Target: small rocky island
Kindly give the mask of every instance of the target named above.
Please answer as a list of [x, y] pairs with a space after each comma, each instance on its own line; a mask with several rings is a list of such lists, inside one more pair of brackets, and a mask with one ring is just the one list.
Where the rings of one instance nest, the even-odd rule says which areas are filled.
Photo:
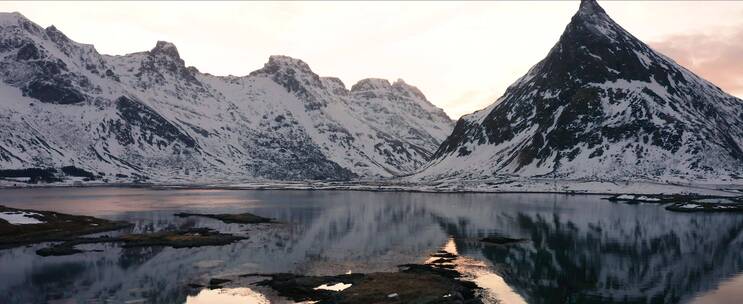
[[79, 236], [116, 230], [131, 227], [130, 223], [118, 221], [114, 221], [87, 216], [72, 215], [48, 211], [42, 211], [19, 209], [4, 206], [0, 206], [0, 249], [11, 248], [36, 243], [66, 241]]
[[276, 292], [280, 296], [296, 302], [331, 303], [483, 303], [477, 294], [481, 289], [477, 284], [466, 279], [464, 275], [455, 269], [455, 261], [460, 257], [456, 254], [442, 250], [430, 255], [431, 260], [423, 264], [409, 264], [399, 265], [397, 272], [352, 273], [327, 276], [310, 276], [287, 273], [261, 274], [247, 274], [216, 278], [212, 278], [206, 282], [200, 284], [194, 283], [188, 285], [193, 288], [236, 288], [248, 285], [267, 287]]
[[[142, 234], [121, 233], [116, 236], [103, 235], [99, 236], [87, 236], [94, 234], [130, 228], [133, 224], [121, 221], [115, 221], [88, 216], [80, 216], [47, 211], [27, 210], [0, 206], [0, 249], [4, 249], [33, 244], [53, 242], [50, 246], [37, 250], [37, 254], [43, 256], [56, 256], [69, 255], [84, 252], [76, 246], [86, 244], [117, 243], [124, 247], [138, 247], [161, 246], [177, 248], [226, 245], [238, 241], [247, 239], [247, 237], [224, 233], [208, 228], [197, 228], [173, 230]], [[217, 219], [227, 223], [251, 224], [264, 223], [272, 223], [274, 220], [247, 213], [235, 214], [209, 214], [177, 213], [177, 217], [199, 216]]]
[[36, 253], [42, 256], [56, 256], [69, 255], [84, 252], [84, 251], [76, 248], [77, 245], [87, 244], [108, 243], [119, 243], [123, 248], [132, 247], [144, 247], [159, 246], [179, 248], [225, 245], [248, 238], [223, 233], [207, 228], [194, 228], [185, 230], [166, 231], [144, 234], [127, 234], [117, 237], [102, 236], [90, 238], [80, 237], [71, 239], [62, 243], [38, 250]]
[[384, 301], [396, 303], [482, 303], [476, 296], [475, 291], [479, 289], [475, 283], [468, 281], [460, 280], [461, 274], [454, 270], [432, 265], [409, 264], [400, 266], [399, 272], [388, 272], [349, 274], [317, 277], [288, 274], [276, 274], [270, 275], [270, 279], [257, 283], [257, 285], [270, 287], [281, 295], [295, 301], [318, 301], [322, 303], [378, 303]]

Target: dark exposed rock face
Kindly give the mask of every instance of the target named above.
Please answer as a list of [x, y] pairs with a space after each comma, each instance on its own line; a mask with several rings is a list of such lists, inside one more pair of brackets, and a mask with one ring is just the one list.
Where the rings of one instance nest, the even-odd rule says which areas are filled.
[[18, 50], [16, 59], [19, 60], [28, 60], [39, 59], [40, 57], [38, 49], [35, 45], [31, 44], [27, 44]]
[[30, 97], [34, 98], [46, 103], [63, 104], [72, 104], [79, 103], [85, 100], [84, 96], [65, 81], [58, 81], [50, 79], [51, 80], [35, 80], [31, 82], [24, 88], [24, 92]]
[[158, 41], [155, 46], [150, 52], [151, 54], [156, 55], [162, 55], [167, 56], [173, 59], [182, 61], [178, 51], [174, 44], [164, 41]]
[[63, 173], [69, 176], [83, 177], [90, 178], [94, 178], [95, 176], [93, 173], [83, 169], [75, 167], [76, 166], [65, 166], [61, 168], [61, 169]]
[[[438, 163], [429, 169], [430, 174], [453, 174], [458, 162], [462, 164], [462, 172], [477, 165], [472, 176], [485, 176], [501, 174], [536, 175], [571, 178], [620, 178], [635, 177], [656, 178], [672, 176], [684, 178], [706, 177], [726, 178], [743, 173], [743, 101], [729, 95], [653, 50], [615, 23], [594, 0], [586, 0], [567, 26], [560, 39], [545, 58], [508, 89], [494, 105], [459, 120], [452, 134], [444, 142], [435, 154]], [[467, 159], [483, 158], [482, 153], [488, 154], [489, 164], [468, 163]]]
[[[178, 51], [175, 45], [169, 42], [162, 41], [158, 41], [156, 45], [141, 62], [140, 71], [136, 75], [140, 80], [140, 84], [143, 88], [147, 88], [153, 85], [152, 82], [158, 85], [165, 85], [170, 81], [166, 75], [168, 73], [176, 77], [176, 79], [185, 81], [189, 85], [193, 85], [200, 88], [202, 85], [198, 80], [195, 75], [197, 71], [185, 66], [185, 61], [181, 59]], [[175, 85], [179, 85], [179, 83], [172, 83]]]
[[22, 169], [4, 169], [0, 170], [0, 178], [28, 178], [28, 182], [32, 184], [43, 182], [49, 183], [51, 182], [60, 181], [56, 175], [56, 169], [52, 168], [24, 168]]
[[193, 149], [196, 145], [195, 140], [153, 110], [142, 103], [131, 99], [122, 95], [116, 102], [116, 107], [120, 116], [125, 122], [125, 126], [117, 131], [117, 138], [125, 145], [134, 143], [135, 141], [132, 137], [133, 133], [130, 126], [137, 126], [140, 130], [140, 135], [146, 143], [160, 147], [167, 146], [175, 142], [179, 142], [188, 147]]

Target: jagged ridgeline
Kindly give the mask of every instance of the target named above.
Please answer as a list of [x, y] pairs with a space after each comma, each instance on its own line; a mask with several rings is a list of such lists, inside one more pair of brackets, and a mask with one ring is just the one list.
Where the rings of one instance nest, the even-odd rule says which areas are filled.
[[506, 93], [490, 106], [460, 119], [454, 129], [435, 154], [435, 160], [418, 175], [424, 178], [488, 178], [499, 175], [538, 176], [554, 178], [612, 180], [641, 179], [662, 181], [683, 180], [730, 182], [743, 179], [743, 101], [730, 95], [654, 50], [633, 36], [612, 20], [595, 0], [583, 1], [559, 40], [546, 57], [507, 89]]
[[379, 79], [365, 79], [348, 89], [338, 78], [318, 77], [304, 61], [282, 56], [272, 56], [263, 68], [243, 77], [210, 75], [186, 66], [173, 43], [160, 42], [150, 51], [117, 56], [100, 55], [93, 46], [74, 42], [53, 26], [44, 29], [17, 13], [0, 13], [0, 173], [0, 177], [18, 178], [28, 174], [35, 181], [54, 181], [68, 175], [61, 168], [72, 167], [89, 179], [172, 181], [231, 181], [257, 178], [278, 179], [342, 179], [387, 177], [414, 171], [427, 162], [452, 129], [453, 123], [442, 110], [432, 105], [418, 89], [400, 80], [393, 83]]

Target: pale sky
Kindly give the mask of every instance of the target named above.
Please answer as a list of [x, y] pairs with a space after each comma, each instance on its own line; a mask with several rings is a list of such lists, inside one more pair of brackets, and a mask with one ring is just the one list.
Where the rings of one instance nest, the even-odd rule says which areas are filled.
[[[547, 54], [578, 7], [578, 1], [512, 2], [150, 2], [0, 2], [0, 12], [18, 11], [43, 27], [54, 25], [74, 41], [92, 44], [103, 54], [122, 54], [150, 50], [159, 39], [175, 43], [186, 64], [215, 75], [244, 75], [262, 67], [270, 55], [279, 54], [302, 59], [319, 75], [340, 77], [349, 88], [358, 80], [370, 77], [394, 80], [400, 78], [420, 88], [431, 102], [442, 108], [454, 119], [489, 105], [513, 82]], [[743, 2], [727, 1], [657, 1], [600, 1], [606, 11], [626, 29], [732, 94], [743, 97]]]

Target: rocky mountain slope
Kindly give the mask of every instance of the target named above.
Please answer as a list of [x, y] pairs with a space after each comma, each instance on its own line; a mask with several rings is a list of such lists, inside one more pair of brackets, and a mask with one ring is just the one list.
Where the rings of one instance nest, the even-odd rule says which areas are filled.
[[556, 44], [545, 58], [507, 89], [506, 93], [490, 106], [460, 119], [454, 129], [435, 154], [435, 159], [415, 177], [429, 179], [486, 179], [502, 176], [539, 177], [564, 179], [621, 180], [740, 182], [743, 177], [743, 101], [730, 95], [649, 47], [614, 22], [595, 0], [584, 0]]
[[318, 76], [301, 60], [283, 56], [272, 56], [263, 68], [243, 77], [208, 75], [186, 65], [173, 44], [161, 41], [150, 51], [118, 56], [100, 55], [93, 46], [74, 42], [53, 26], [44, 29], [17, 13], [1, 13], [0, 18], [0, 140], [0, 168], [6, 176], [26, 176], [30, 168], [45, 179], [54, 179], [61, 171], [43, 169], [67, 167], [74, 175], [115, 181], [146, 180], [163, 182], [262, 179], [341, 179], [387, 177], [415, 170], [428, 161], [444, 138], [451, 132], [452, 122], [442, 110], [432, 105], [418, 89], [400, 80], [393, 83], [379, 79], [364, 79], [348, 89], [339, 79]]

